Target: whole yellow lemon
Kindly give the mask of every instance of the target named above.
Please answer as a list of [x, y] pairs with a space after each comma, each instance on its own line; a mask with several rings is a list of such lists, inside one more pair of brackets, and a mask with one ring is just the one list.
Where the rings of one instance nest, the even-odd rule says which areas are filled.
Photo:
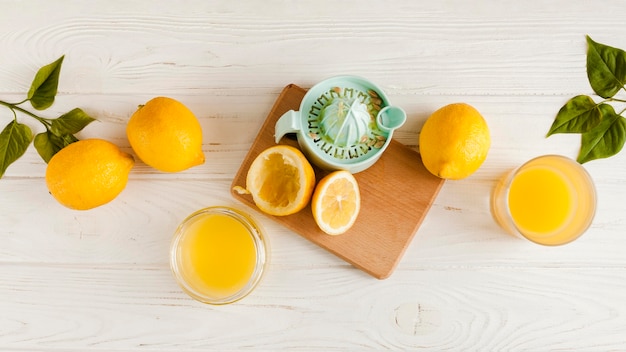
[[204, 163], [205, 157], [202, 151], [202, 131], [200, 123], [195, 116], [187, 107], [177, 100], [166, 97], [157, 97], [152, 99], [138, 109], [130, 118], [126, 130], [128, 139], [133, 150], [144, 163], [158, 170], [166, 172], [179, 172]]
[[443, 107], [434, 112], [426, 121], [420, 133], [419, 140], [419, 149], [423, 163], [427, 170], [438, 177], [455, 180], [467, 177], [474, 173], [482, 164], [486, 158], [491, 144], [489, 129], [483, 116], [473, 107], [464, 103], [455, 103]]
[[72, 143], [59, 151], [49, 161], [46, 171], [46, 183], [50, 193], [59, 203], [71, 209], [82, 210], [91, 209], [107, 203], [114, 199], [126, 187], [129, 173], [135, 163], [132, 156], [122, 151], [113, 143], [100, 139], [87, 139]]

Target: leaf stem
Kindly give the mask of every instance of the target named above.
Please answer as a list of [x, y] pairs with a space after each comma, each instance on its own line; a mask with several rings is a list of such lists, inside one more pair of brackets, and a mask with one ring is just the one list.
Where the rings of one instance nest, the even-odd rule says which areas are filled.
[[[20, 107], [16, 104], [13, 104], [5, 102], [1, 100], [0, 101], [0, 105], [6, 106], [8, 108], [13, 111], [16, 119], [16, 114], [15, 112], [16, 110], [22, 113], [32, 117], [34, 118], [43, 124], [47, 128], [51, 127], [51, 122], [47, 119], [39, 116], [25, 109]], [[20, 104], [24, 102], [21, 102], [17, 104]]]

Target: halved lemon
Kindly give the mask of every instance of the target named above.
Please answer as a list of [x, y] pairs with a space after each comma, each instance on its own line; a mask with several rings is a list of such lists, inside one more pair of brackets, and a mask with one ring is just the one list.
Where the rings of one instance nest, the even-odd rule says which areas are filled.
[[358, 183], [352, 174], [347, 171], [334, 171], [320, 180], [314, 192], [312, 199], [312, 211], [314, 219], [321, 230], [330, 235], [339, 235], [344, 233], [352, 227], [356, 220], [360, 210], [360, 193]]
[[285, 145], [276, 145], [261, 152], [253, 161], [248, 171], [246, 181], [246, 188], [252, 196], [255, 203], [260, 210], [270, 215], [283, 216], [293, 214], [301, 210], [308, 205], [315, 187], [315, 176], [313, 168], [301, 151], [296, 148]]

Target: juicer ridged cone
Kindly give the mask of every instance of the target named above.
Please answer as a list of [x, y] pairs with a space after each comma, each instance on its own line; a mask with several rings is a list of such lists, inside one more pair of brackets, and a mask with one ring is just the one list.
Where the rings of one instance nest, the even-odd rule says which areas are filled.
[[371, 118], [366, 105], [358, 99], [335, 98], [332, 103], [325, 107], [322, 113], [320, 123], [321, 131], [334, 145], [342, 147], [358, 144], [366, 138], [369, 132], [369, 125]]

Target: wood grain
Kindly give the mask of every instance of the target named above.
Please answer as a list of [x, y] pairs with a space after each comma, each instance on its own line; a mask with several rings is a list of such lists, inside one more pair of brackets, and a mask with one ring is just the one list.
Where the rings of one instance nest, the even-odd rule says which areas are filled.
[[584, 34], [597, 34], [596, 39], [624, 48], [626, 40], [615, 30], [623, 24], [621, 16], [605, 16], [605, 8], [620, 8], [620, 0], [605, 1], [602, 6], [588, 6], [583, 1], [545, 6], [536, 0], [518, 4], [508, 1], [496, 6], [472, 6], [458, 0], [447, 3], [394, 1], [390, 4], [347, 1], [337, 4], [328, 0], [319, 2], [318, 8], [294, 8], [284, 1], [274, 1], [266, 7], [255, 2], [207, 4], [194, 2], [175, 10], [165, 4], [153, 4], [144, 0], [121, 6], [85, 6], [73, 0], [74, 11], [55, 11], [42, 1], [31, 3], [24, 12], [23, 6], [7, 6], [3, 13], [5, 31], [0, 35], [3, 41], [14, 44], [11, 51], [0, 57], [0, 81], [5, 82], [2, 92], [25, 92], [35, 69], [66, 53], [65, 70], [70, 72], [61, 83], [61, 90], [66, 93], [141, 94], [196, 94], [199, 90], [214, 91], [226, 88], [261, 92], [295, 82], [307, 87], [329, 76], [348, 73], [366, 77], [382, 86], [388, 93], [447, 95], [452, 94], [480, 94], [533, 95], [589, 92], [584, 65]]
[[[592, 94], [585, 72], [585, 33], [602, 43], [626, 49], [623, 0], [610, 0], [592, 4], [584, 0], [528, 1], [340, 1], [293, 2], [284, 0], [190, 1], [175, 3], [164, 1], [0, 0], [0, 100], [23, 101], [36, 70], [65, 53], [57, 100], [42, 116], [54, 117], [80, 106], [100, 120], [81, 132], [81, 137], [103, 137], [132, 153], [125, 136], [125, 124], [136, 107], [157, 95], [171, 96], [187, 104], [197, 114], [203, 128], [206, 164], [178, 174], [159, 173], [138, 161], [127, 187], [115, 201], [89, 212], [70, 211], [57, 204], [47, 192], [43, 178], [46, 166], [32, 148], [0, 179], [0, 350], [25, 352], [290, 350], [357, 351], [369, 350], [438, 351], [625, 351], [626, 239], [623, 201], [626, 197], [626, 153], [585, 164], [598, 188], [598, 213], [590, 230], [580, 240], [561, 248], [543, 248], [506, 235], [492, 222], [487, 199], [495, 180], [506, 170], [540, 154], [553, 153], [576, 157], [580, 137], [573, 135], [544, 136], [560, 107], [575, 94]], [[468, 102], [486, 117], [492, 136], [492, 148], [483, 166], [468, 179], [445, 183], [392, 275], [384, 281], [372, 277], [232, 197], [229, 188], [283, 86], [293, 82], [304, 88], [336, 74], [361, 75], [379, 84], [393, 102], [407, 110], [408, 120], [393, 138], [415, 151], [421, 126], [432, 111], [448, 103]], [[265, 229], [271, 244], [271, 262], [266, 276], [252, 295], [234, 305], [215, 307], [198, 304], [179, 290], [169, 271], [167, 254], [173, 229], [187, 214], [208, 205], [243, 206]], [[0, 128], [14, 117], [0, 108]], [[18, 120], [40, 130], [37, 122], [19, 114]]]
[[602, 269], [529, 269], [418, 271], [398, 271], [389, 279], [364, 285], [362, 280], [348, 273], [326, 268], [310, 269], [305, 276], [288, 268], [272, 270], [253, 294], [236, 305], [212, 307], [191, 300], [178, 289], [166, 267], [84, 266], [10, 265], [1, 271], [0, 301], [3, 350], [98, 350], [121, 351], [139, 350], [158, 351], [229, 350], [253, 349], [264, 350], [382, 350], [543, 350], [546, 346], [566, 350], [620, 350], [626, 340], [619, 326], [626, 324], [626, 307], [611, 303], [621, 301], [626, 282], [613, 279], [618, 272]]

